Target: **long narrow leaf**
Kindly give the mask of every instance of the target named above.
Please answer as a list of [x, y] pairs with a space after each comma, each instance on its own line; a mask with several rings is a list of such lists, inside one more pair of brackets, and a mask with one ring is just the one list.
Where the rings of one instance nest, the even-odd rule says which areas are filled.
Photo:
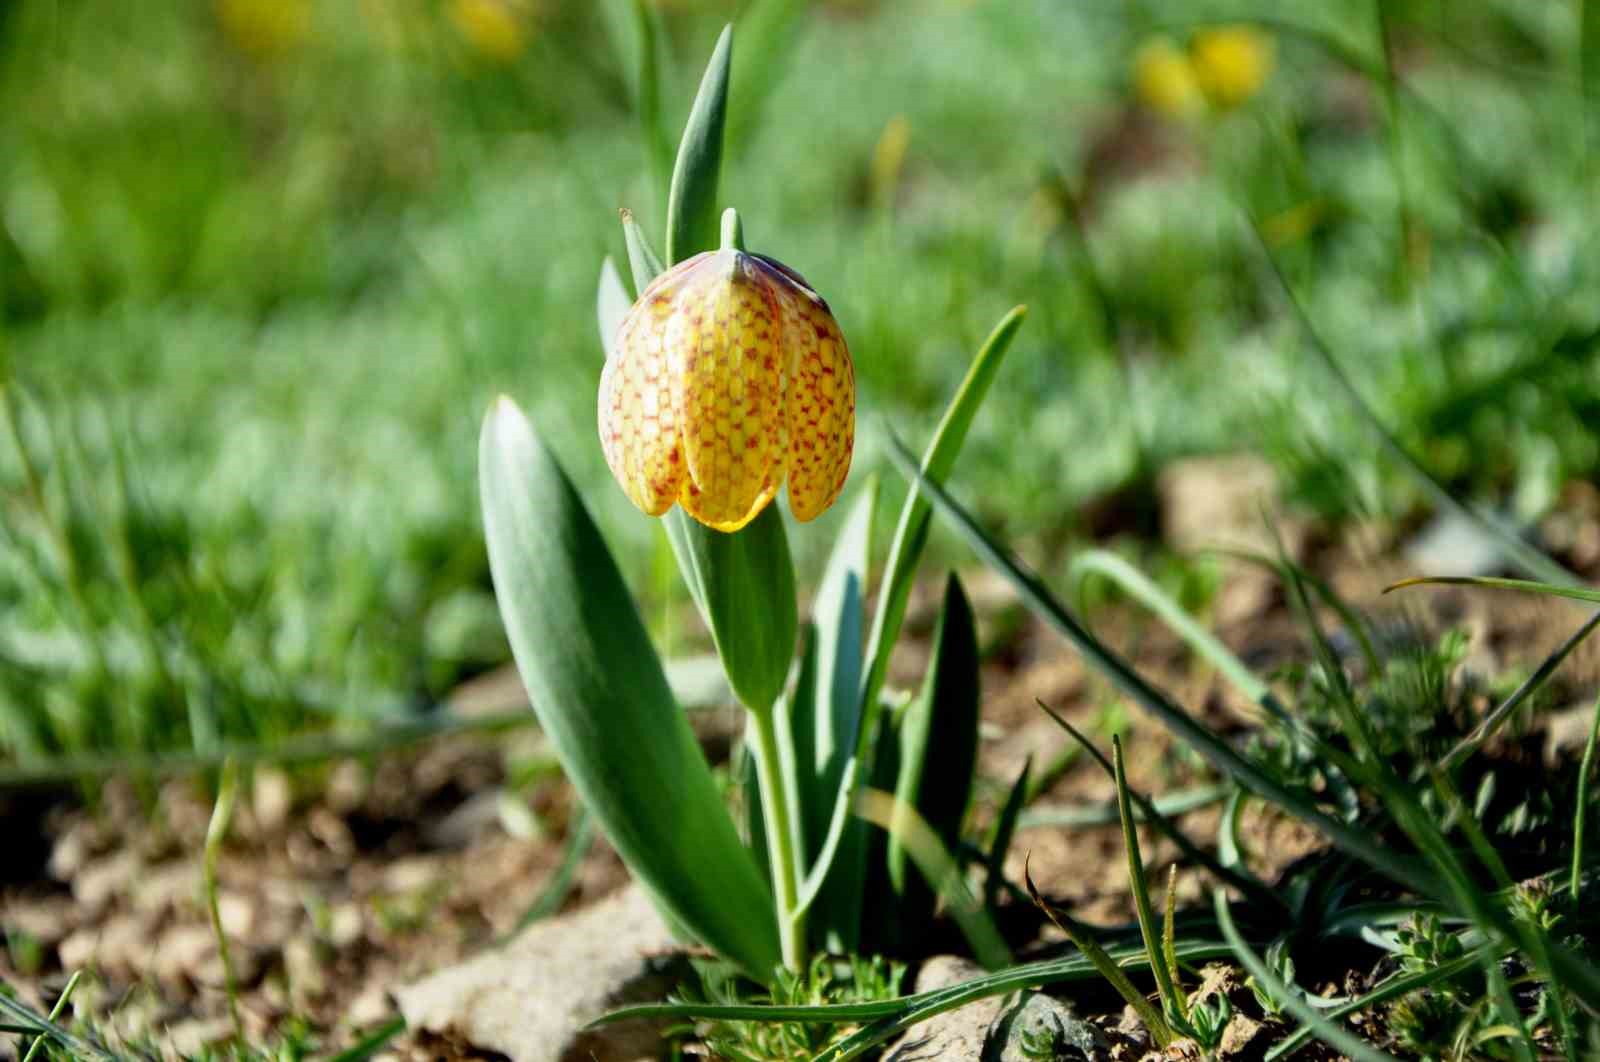
[[[823, 1024], [848, 1024], [886, 1019], [905, 1026], [983, 998], [1033, 986], [1093, 980], [1101, 974], [1082, 954], [1064, 958], [1019, 965], [943, 988], [887, 1001], [842, 1004], [796, 1005], [684, 1003], [641, 1004], [612, 1010], [591, 1022], [589, 1028], [633, 1020], [655, 1018], [786, 1022], [801, 1021]], [[1232, 955], [1229, 945], [1214, 941], [1192, 941], [1178, 946], [1179, 960], [1190, 965]], [[1114, 963], [1123, 970], [1141, 970], [1148, 964], [1141, 948], [1134, 946], [1107, 948]]]
[[[862, 679], [855, 754], [836, 793], [827, 837], [802, 889], [801, 909], [815, 898], [832, 869], [833, 861], [850, 819], [849, 807], [868, 747], [877, 732], [880, 694], [888, 662], [902, 625], [914, 577], [931, 526], [928, 505], [914, 490], [906, 497], [893, 539], [866, 651], [867, 668]], [[1002, 318], [979, 351], [942, 418], [923, 460], [926, 474], [942, 482], [953, 466], [972, 422], [1025, 315], [1027, 309], [1019, 305]]]
[[687, 122], [675, 162], [668, 203], [666, 252], [669, 265], [716, 246], [718, 231], [717, 196], [727, 108], [733, 27], [729, 25], [722, 30], [707, 66]]
[[[1150, 1032], [1158, 1048], [1166, 1049], [1174, 1037], [1171, 1028], [1162, 1014], [1132, 982], [1123, 970], [1085, 929], [1042, 897], [1025, 865], [1024, 881], [1028, 894], [1034, 903], [1072, 942], [1108, 984], [1133, 1008]], [[1147, 946], [1145, 960], [1155, 966], [1159, 961]]]
[[[1129, 794], [1144, 819], [1171, 839], [1188, 859], [1204, 867], [1218, 878], [1268, 906], [1283, 907], [1283, 900], [1275, 892], [1247, 873], [1243, 865], [1233, 865], [1202, 850], [1170, 820], [1158, 803], [1135, 790], [1129, 790]], [[1062, 729], [1090, 754], [1114, 782], [1116, 774], [1114, 766], [1089, 739], [1061, 716], [1040, 701], [1035, 702]], [[1118, 822], [1121, 816], [1120, 807], [1113, 810], [1108, 822]]]
[[[793, 698], [794, 738], [798, 762], [801, 815], [804, 824], [807, 860], [820, 851], [826, 839], [833, 799], [854, 755], [860, 705], [857, 698], [862, 662], [866, 583], [878, 489], [878, 479], [873, 476], [858, 495], [835, 542], [813, 603], [813, 634]], [[859, 938], [866, 848], [864, 824], [848, 827], [812, 923], [832, 950], [853, 950]]]
[[[970, 795], [977, 754], [978, 718], [980, 705], [977, 634], [972, 609], [955, 573], [949, 575], [924, 685], [899, 721], [900, 768], [895, 797], [917, 810], [947, 847], [955, 846]], [[898, 837], [891, 836], [886, 856], [891, 884], [899, 891], [904, 890], [906, 852]]]
[[614, 262], [608, 255], [602, 263], [597, 289], [596, 317], [603, 351], [607, 361], [614, 357], [616, 340], [622, 323], [633, 301], [629, 296]]
[[1580, 764], [1577, 786], [1573, 828], [1571, 877], [1569, 884], [1570, 895], [1574, 904], [1578, 902], [1580, 896], [1587, 810], [1591, 780], [1597, 745], [1600, 741], [1600, 699], [1597, 699], [1592, 723]]
[[1322, 813], [1307, 796], [1285, 786], [1182, 710], [1085, 629], [1039, 580], [991, 539], [941, 487], [923, 475], [909, 451], [891, 433], [890, 456], [907, 477], [955, 527], [979, 556], [1012, 584], [1026, 606], [1071, 643], [1084, 659], [1122, 692], [1158, 720], [1219, 771], [1301, 818], [1336, 844], [1417, 891], [1434, 896], [1438, 887], [1431, 870], [1377, 844], [1366, 832]]
[[985, 862], [986, 870], [984, 901], [987, 907], [994, 909], [1004, 881], [1004, 864], [1013, 837], [1019, 825], [1025, 797], [1028, 791], [1032, 760], [1030, 755], [1025, 761], [997, 817]]
[[1109, 579], [1121, 589], [1152, 611], [1250, 700], [1280, 719], [1287, 719], [1287, 712], [1267, 685], [1245, 666], [1243, 662], [1137, 568], [1108, 550], [1091, 549], [1075, 555], [1068, 568], [1068, 580], [1077, 584], [1092, 573]]
[[963, 879], [960, 868], [939, 836], [913, 807], [880, 790], [865, 788], [857, 794], [856, 811], [861, 817], [887, 831], [908, 853], [935, 892], [943, 901], [961, 929], [979, 963], [988, 969], [997, 969], [1011, 963], [1010, 952], [987, 910], [971, 893]]
[[489, 557], [500, 609], [524, 685], [566, 773], [620, 856], [672, 920], [761, 980], [780, 962], [771, 893], [738, 836], [692, 731], [673, 699], [661, 666], [615, 564], [570, 481], [515, 404], [502, 397], [485, 419], [480, 451], [480, 479]]
[[1135, 909], [1140, 930], [1155, 978], [1159, 995], [1168, 1014], [1181, 1014], [1183, 1009], [1172, 978], [1172, 972], [1167, 966], [1149, 896], [1136, 825], [1133, 819], [1120, 736], [1114, 735], [1112, 740], [1114, 776], [1131, 891], [1135, 901]]
[[665, 268], [660, 257], [651, 245], [648, 238], [630, 210], [623, 209], [620, 214], [636, 296], [642, 294], [649, 283], [662, 273]]
[[1214, 890], [1214, 904], [1219, 927], [1237, 959], [1269, 994], [1314, 1030], [1314, 1034], [1338, 1050], [1361, 1062], [1397, 1062], [1393, 1057], [1371, 1046], [1315, 1010], [1277, 976], [1243, 939], [1233, 922], [1225, 891], [1219, 888]]

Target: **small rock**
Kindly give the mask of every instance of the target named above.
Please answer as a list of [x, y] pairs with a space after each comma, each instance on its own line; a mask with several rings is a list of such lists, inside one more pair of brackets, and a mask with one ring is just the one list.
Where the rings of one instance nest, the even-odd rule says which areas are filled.
[[144, 870], [132, 884], [131, 905], [135, 911], [154, 914], [170, 909], [175, 910], [197, 909], [203, 904], [200, 872], [192, 862], [177, 860]]
[[328, 930], [328, 940], [337, 948], [346, 948], [358, 942], [365, 934], [365, 924], [361, 907], [353, 902], [346, 902], [333, 907], [329, 913]]
[[219, 919], [225, 933], [231, 938], [240, 938], [249, 936], [256, 923], [256, 903], [252, 897], [236, 892], [224, 892], [219, 895], [217, 903]]
[[172, 1057], [189, 1058], [206, 1053], [206, 1049], [219, 1044], [229, 1038], [234, 1030], [231, 1021], [225, 1017], [206, 1019], [191, 1019], [169, 1026], [166, 1031], [165, 1040], [172, 1053]]
[[299, 936], [289, 939], [283, 946], [282, 955], [285, 971], [293, 997], [298, 1001], [305, 1002], [321, 997], [327, 990], [327, 979], [324, 972], [325, 964], [313, 941], [307, 937]]
[[1548, 713], [1543, 717], [1546, 729], [1545, 760], [1548, 765], [1555, 766], [1566, 756], [1577, 758], [1586, 746], [1596, 710], [1593, 703], [1579, 702], [1557, 711]]
[[628, 1062], [659, 1053], [661, 1032], [672, 1023], [634, 1022], [587, 1030], [582, 1027], [603, 1013], [626, 1004], [660, 999], [682, 976], [681, 953], [641, 887], [631, 885], [600, 902], [564, 917], [533, 925], [509, 944], [398, 990], [395, 995], [408, 1026], [443, 1035], [459, 1035], [477, 1047], [501, 1052], [516, 1062]]
[[288, 820], [293, 808], [293, 788], [289, 776], [281, 769], [263, 766], [255, 769], [252, 787], [252, 807], [258, 828], [265, 833], [274, 833], [281, 829]]
[[987, 1050], [992, 1053], [995, 1041], [1002, 1043], [999, 1056], [1001, 1062], [1027, 1062], [1038, 1057], [1043, 1045], [1050, 1044], [1048, 1057], [1063, 1062], [1080, 1059], [1091, 1060], [1104, 1057], [1110, 1046], [1097, 1028], [1085, 1022], [1066, 1002], [1038, 993], [1029, 993], [1016, 1005], [1006, 1011], [992, 1030]]
[[153, 957], [153, 971], [158, 979], [168, 984], [174, 984], [196, 980], [203, 966], [216, 954], [215, 938], [209, 926], [191, 925], [175, 926], [162, 934]]
[[1496, 574], [1503, 566], [1502, 549], [1498, 542], [1475, 522], [1455, 512], [1447, 511], [1438, 514], [1404, 545], [1403, 551], [1406, 561], [1421, 575], [1479, 576]]
[[[1039, 1057], [1044, 1044], [1050, 1044], [1048, 1057], [1059, 1059], [1095, 1059], [1105, 1057], [1110, 1047], [1099, 1031], [1079, 1017], [1067, 1003], [1036, 992], [984, 998], [913, 1026], [885, 1058], [891, 1062], [919, 1062], [936, 1059], [945, 1062], [979, 1062], [996, 1058], [1002, 1062], [1020, 1062]], [[916, 982], [916, 992], [932, 991], [983, 976], [983, 969], [968, 960], [951, 956], [938, 956], [923, 965]]]
[[12, 898], [0, 910], [0, 919], [10, 932], [23, 934], [46, 946], [56, 944], [72, 931], [78, 913], [74, 905], [63, 896], [37, 899]]
[[72, 890], [75, 898], [81, 906], [92, 911], [103, 910], [119, 894], [129, 894], [140, 869], [140, 857], [130, 848], [124, 848], [113, 855], [84, 864], [72, 878]]
[[1268, 1033], [1267, 1026], [1241, 1013], [1235, 1012], [1225, 1028], [1219, 1046], [1219, 1057], [1246, 1062], [1260, 1062], [1273, 1038]]

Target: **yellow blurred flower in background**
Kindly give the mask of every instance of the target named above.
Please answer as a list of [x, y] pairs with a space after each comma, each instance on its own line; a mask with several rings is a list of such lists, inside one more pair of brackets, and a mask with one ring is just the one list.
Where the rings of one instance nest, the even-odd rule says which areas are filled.
[[1154, 110], [1173, 118], [1189, 118], [1201, 112], [1205, 106], [1205, 97], [1189, 57], [1168, 37], [1155, 37], [1142, 44], [1134, 58], [1134, 86], [1140, 100]]
[[240, 51], [258, 57], [267, 57], [287, 52], [305, 40], [310, 29], [311, 11], [309, 0], [217, 0], [216, 7], [217, 18], [224, 35], [232, 45]]
[[1275, 61], [1273, 42], [1269, 36], [1250, 26], [1243, 24], [1217, 27], [1197, 32], [1190, 44], [1193, 74], [1201, 89], [1214, 106], [1223, 109], [1233, 108], [1245, 102], [1257, 93], [1271, 74]]
[[527, 46], [527, 34], [525, 24], [518, 11], [506, 0], [452, 0], [449, 9], [449, 16], [461, 35], [476, 52], [488, 59], [497, 62], [508, 63], [518, 58]]

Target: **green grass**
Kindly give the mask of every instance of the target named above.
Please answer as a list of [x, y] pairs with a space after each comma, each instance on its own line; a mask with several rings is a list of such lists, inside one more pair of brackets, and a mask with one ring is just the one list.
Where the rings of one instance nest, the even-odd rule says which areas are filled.
[[[270, 740], [326, 721], [409, 715], [438, 701], [460, 677], [508, 658], [490, 597], [474, 492], [474, 431], [490, 395], [506, 390], [528, 405], [636, 579], [645, 583], [662, 544], [609, 482], [592, 435], [599, 352], [592, 307], [600, 256], [624, 254], [615, 209], [631, 205], [654, 233], [658, 195], [632, 113], [626, 6], [543, 5], [509, 65], [475, 51], [445, 7], [391, 23], [363, 6], [315, 11], [303, 36], [270, 48], [206, 6], [26, 1], [0, 15], [0, 90], [19, 118], [0, 130], [0, 328], [50, 519], [31, 509], [16, 448], [0, 445], [0, 581], [4, 756], [33, 762], [72, 751], [198, 749], [223, 740]], [[1331, 515], [1413, 512], [1428, 500], [1329, 387], [1246, 219], [1289, 237], [1271, 250], [1326, 344], [1397, 439], [1449, 488], [1528, 521], [1548, 509], [1562, 484], [1600, 467], [1592, 288], [1600, 258], [1587, 234], [1594, 170], [1585, 159], [1575, 9], [1494, 2], [1443, 26], [1430, 4], [1385, 5], [1400, 58], [1394, 124], [1369, 73], [1384, 69], [1371, 4], [1271, 4], [1279, 66], [1262, 93], [1239, 111], [1184, 125], [1139, 112], [1129, 80], [1132, 50], [1152, 33], [1257, 10], [1249, 4], [951, 4], [807, 4], [771, 54], [735, 66], [736, 102], [723, 195], [743, 212], [750, 244], [800, 268], [832, 303], [854, 350], [861, 387], [861, 469], [881, 464], [884, 422], [920, 436], [992, 321], [1021, 301], [1031, 323], [966, 451], [959, 478], [981, 514], [1013, 535], [1055, 542], [1077, 530], [1077, 502], [1134, 486], [1173, 455], [1243, 447], [1265, 451], [1286, 473], [1291, 496]], [[700, 57], [730, 6], [707, 4], [663, 14], [665, 125], [675, 133]], [[804, 531], [793, 536], [804, 566], [822, 559]], [[903, 159], [884, 146], [896, 121], [907, 135]], [[1135, 147], [1158, 161], [1116, 161]]]

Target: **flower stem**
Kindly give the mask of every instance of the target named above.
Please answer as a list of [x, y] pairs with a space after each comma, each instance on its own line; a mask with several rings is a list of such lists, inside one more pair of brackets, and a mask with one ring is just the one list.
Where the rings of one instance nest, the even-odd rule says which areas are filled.
[[757, 773], [775, 894], [780, 945], [785, 965], [795, 971], [802, 969], [806, 959], [806, 934], [803, 914], [797, 914], [799, 872], [790, 803], [782, 772], [776, 731], [774, 723], [775, 710], [770, 707], [764, 711], [753, 711], [750, 733], [755, 745]]
[[729, 207], [724, 211], [721, 221], [721, 249], [726, 250], [731, 250], [745, 251], [742, 222], [735, 208]]

